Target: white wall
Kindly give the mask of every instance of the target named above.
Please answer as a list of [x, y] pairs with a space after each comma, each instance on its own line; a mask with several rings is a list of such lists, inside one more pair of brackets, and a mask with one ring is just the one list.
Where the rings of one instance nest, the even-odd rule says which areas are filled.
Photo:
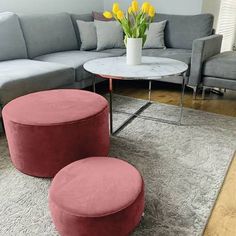
[[220, 8], [221, 4], [221, 0], [203, 0], [202, 8], [202, 12], [205, 13], [210, 13], [214, 15], [214, 27], [216, 30], [217, 26], [219, 17]]
[[[161, 13], [174, 14], [180, 14], [189, 15], [196, 14], [200, 14], [202, 10], [202, 1], [204, 0], [149, 0], [149, 2], [153, 4], [156, 8], [157, 12]], [[118, 1], [124, 10], [128, 7], [131, 2], [131, 0], [116, 0], [117, 3]], [[114, 0], [104, 0], [104, 9], [108, 11], [111, 7]], [[138, 1], [141, 3], [144, 1], [140, 0]]]
[[98, 11], [102, 11], [103, 9], [103, 0], [0, 0], [0, 12], [7, 11], [11, 11], [17, 13], [27, 13], [55, 13], [59, 12], [80, 13], [91, 13], [92, 11], [93, 10]]

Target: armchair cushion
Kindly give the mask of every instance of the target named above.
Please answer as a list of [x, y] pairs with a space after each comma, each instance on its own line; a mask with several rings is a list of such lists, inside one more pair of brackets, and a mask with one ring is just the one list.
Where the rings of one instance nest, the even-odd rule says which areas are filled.
[[189, 81], [189, 85], [193, 86], [197, 86], [201, 83], [203, 63], [209, 58], [220, 53], [223, 35], [212, 35], [210, 36], [194, 40], [191, 61], [191, 71]]
[[206, 61], [203, 67], [203, 74], [204, 76], [220, 78], [235, 80], [236, 80], [236, 52], [230, 51], [226, 52], [224, 52], [220, 54], [217, 54], [217, 55], [210, 58]]

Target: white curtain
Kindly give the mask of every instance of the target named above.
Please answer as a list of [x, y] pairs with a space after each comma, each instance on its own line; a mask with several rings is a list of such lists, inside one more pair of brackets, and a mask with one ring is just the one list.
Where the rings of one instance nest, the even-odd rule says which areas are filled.
[[222, 34], [223, 34], [224, 37], [222, 47], [222, 51], [227, 51], [232, 50], [234, 45], [235, 45], [236, 35], [236, 0], [221, 0], [221, 4], [218, 23], [217, 29], [217, 33]]

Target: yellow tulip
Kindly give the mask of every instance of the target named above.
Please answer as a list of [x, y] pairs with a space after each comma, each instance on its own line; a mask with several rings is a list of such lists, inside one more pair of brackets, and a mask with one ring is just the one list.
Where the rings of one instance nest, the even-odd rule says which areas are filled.
[[132, 7], [131, 5], [128, 9], [128, 13], [131, 14], [132, 12]]
[[143, 12], [148, 14], [149, 13], [149, 9], [151, 5], [149, 4], [151, 3], [145, 2], [144, 2], [142, 6], [142, 10]]
[[136, 0], [133, 0], [132, 3], [132, 10], [134, 13], [138, 12], [139, 8], [138, 3]]
[[149, 11], [148, 13], [150, 17], [154, 17], [155, 15], [155, 8], [152, 6], [150, 6]]
[[124, 18], [124, 14], [123, 11], [119, 10], [117, 13], [117, 18], [118, 20], [122, 20]]
[[113, 16], [111, 12], [107, 11], [106, 10], [103, 14], [104, 17], [108, 19], [111, 19]]
[[114, 3], [113, 6], [113, 10], [112, 10], [114, 14], [118, 14], [116, 13], [120, 10], [119, 5], [118, 3]]

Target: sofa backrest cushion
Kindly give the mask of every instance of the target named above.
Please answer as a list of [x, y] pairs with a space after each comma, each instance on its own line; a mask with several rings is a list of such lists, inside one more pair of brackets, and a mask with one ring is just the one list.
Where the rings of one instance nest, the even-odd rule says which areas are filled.
[[0, 14], [0, 61], [16, 59], [26, 59], [27, 57], [27, 52], [25, 42], [21, 28], [18, 17], [14, 14], [9, 12], [5, 12]]
[[53, 14], [31, 15], [26, 15], [20, 16], [20, 20], [25, 39], [29, 57], [32, 58], [43, 55], [56, 52], [63, 51], [74, 50], [78, 49], [77, 41], [73, 25], [69, 14], [65, 13], [61, 13], [57, 14]]
[[213, 30], [213, 23], [214, 19], [213, 15], [209, 14], [202, 14], [189, 16], [187, 15], [176, 15], [160, 14], [156, 14], [154, 21], [162, 21], [167, 20], [165, 31], [165, 39], [166, 47], [171, 48], [192, 49], [192, 44], [194, 40], [200, 38], [208, 36], [212, 34]]
[[76, 20], [77, 22], [77, 20], [89, 22], [94, 21], [92, 14], [79, 14], [81, 15], [75, 14], [71, 14], [71, 18], [73, 23], [74, 29], [75, 30], [78, 43], [78, 48], [82, 47], [81, 46], [81, 41], [80, 34]]

